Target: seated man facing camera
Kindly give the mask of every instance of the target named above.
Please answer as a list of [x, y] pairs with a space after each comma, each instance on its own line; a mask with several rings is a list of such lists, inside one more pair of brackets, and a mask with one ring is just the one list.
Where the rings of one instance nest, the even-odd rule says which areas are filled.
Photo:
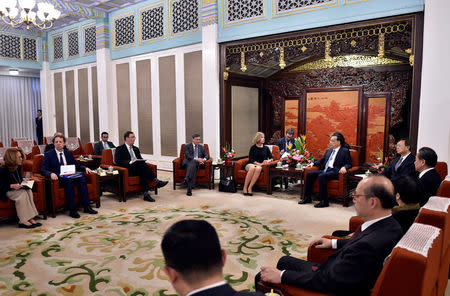
[[222, 270], [226, 260], [226, 252], [221, 248], [218, 236], [213, 226], [206, 221], [202, 220], [182, 220], [172, 225], [165, 233], [162, 241], [161, 246], [165, 261], [165, 265], [164, 270], [177, 293], [181, 296], [224, 296], [233, 295], [237, 296], [252, 295], [264, 295], [260, 293], [244, 292], [237, 292], [223, 280], [223, 272]]
[[277, 267], [263, 266], [260, 273], [256, 276], [255, 281], [262, 281], [276, 284], [281, 283], [333, 295], [360, 296], [369, 295], [377, 278], [383, 267], [384, 260], [390, 253], [403, 234], [401, 227], [391, 214], [391, 209], [395, 204], [393, 184], [385, 177], [381, 176], [373, 176], [360, 181], [353, 196], [353, 200], [357, 214], [364, 222], [355, 232], [350, 239], [334, 239], [320, 238], [313, 241], [310, 245], [319, 248], [330, 248], [337, 249], [336, 253], [331, 256], [322, 264], [317, 264], [288, 256], [282, 257], [278, 262]]

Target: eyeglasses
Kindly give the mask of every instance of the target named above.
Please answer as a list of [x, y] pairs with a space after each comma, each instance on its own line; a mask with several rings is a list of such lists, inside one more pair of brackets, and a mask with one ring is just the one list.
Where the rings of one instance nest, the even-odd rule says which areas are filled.
[[356, 198], [360, 196], [366, 196], [368, 195], [362, 194], [356, 194], [354, 191], [351, 195], [352, 198]]

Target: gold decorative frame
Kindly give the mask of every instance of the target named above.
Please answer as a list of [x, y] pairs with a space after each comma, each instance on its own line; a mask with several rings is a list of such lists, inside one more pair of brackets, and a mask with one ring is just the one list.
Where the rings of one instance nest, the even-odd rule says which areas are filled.
[[333, 3], [328, 3], [316, 5], [312, 5], [307, 7], [294, 9], [284, 12], [277, 13], [277, 4], [280, 0], [272, 0], [272, 18], [277, 18], [290, 16], [302, 13], [304, 13], [331, 8], [339, 6], [338, 0], [336, 0], [330, 1]]
[[258, 22], [262, 21], [267, 20], [267, 7], [266, 2], [267, 1], [263, 0], [264, 5], [263, 10], [263, 15], [261, 16], [249, 19], [242, 20], [236, 21], [229, 23], [226, 21], [227, 17], [227, 0], [222, 0], [222, 28], [232, 27], [234, 26], [241, 25]]
[[201, 0], [197, 0], [198, 6], [198, 17], [197, 21], [198, 27], [197, 29], [180, 33], [174, 34], [172, 32], [172, 3], [177, 0], [170, 0], [169, 2], [168, 13], [169, 15], [168, 22], [169, 20], [168, 27], [169, 32], [168, 33], [169, 39], [173, 39], [186, 36], [195, 34], [201, 31], [201, 13], [202, 5]]
[[[78, 54], [79, 55], [70, 57], [69, 54], [69, 39], [68, 41], [69, 35], [70, 33], [77, 32], [78, 38], [78, 46], [79, 48], [80, 46], [80, 40], [79, 27], [77, 27], [63, 32], [63, 39], [66, 41], [64, 42], [63, 40], [63, 58], [64, 60], [69, 60], [78, 58], [81, 56], [81, 52], [80, 48], [78, 50]], [[65, 43], [66, 46], [64, 46]], [[65, 55], [65, 59], [64, 58]]]
[[[90, 27], [95, 27], [96, 29], [96, 23], [94, 22], [87, 24], [81, 27], [81, 56], [88, 56], [96, 54], [96, 52], [95, 51], [87, 53], [85, 51], [85, 29], [89, 28]], [[97, 39], [96, 42], [97, 44]], [[96, 34], [97, 36], [97, 33]]]
[[[51, 39], [51, 61], [52, 63], [59, 62], [63, 61], [64, 59], [65, 52], [64, 47], [64, 37], [62, 32], [51, 36], [50, 35]], [[55, 61], [54, 52], [54, 41], [56, 37], [61, 37], [62, 39], [62, 58], [60, 59], [56, 59]]]
[[[118, 46], [115, 45], [115, 34], [116, 36], [115, 21], [118, 19], [133, 15], [135, 18], [135, 23], [136, 21], [136, 13], [135, 9], [131, 9], [129, 10], [124, 12], [111, 18], [110, 26], [111, 32], [111, 44], [110, 45], [113, 51], [118, 50], [135, 47], [137, 43], [136, 40], [136, 35], [133, 43], [124, 45]], [[135, 28], [137, 26], [134, 26], [134, 31], [136, 31]]]
[[[151, 5], [147, 5], [139, 8], [138, 11], [138, 35], [139, 45], [144, 45], [165, 40], [167, 37], [167, 27], [165, 15], [167, 10], [166, 11], [165, 2], [161, 1], [153, 3]], [[142, 14], [143, 12], [152, 8], [160, 7], [161, 5], [163, 8], [163, 23], [164, 33], [162, 37], [158, 37], [153, 39], [146, 40], [142, 40], [142, 35], [141, 37], [142, 29]]]

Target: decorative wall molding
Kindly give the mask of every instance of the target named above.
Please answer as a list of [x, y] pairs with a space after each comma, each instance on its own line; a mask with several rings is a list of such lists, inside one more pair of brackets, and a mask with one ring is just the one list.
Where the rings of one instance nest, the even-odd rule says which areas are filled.
[[138, 14], [139, 19], [138, 26], [139, 44], [145, 44], [161, 40], [166, 38], [165, 29], [166, 20], [167, 16], [165, 12], [166, 11], [165, 7], [164, 2], [161, 1], [148, 6], [143, 7], [139, 9]]
[[195, 33], [200, 32], [200, 7], [199, 0], [169, 0], [169, 34], [170, 38], [175, 38]]

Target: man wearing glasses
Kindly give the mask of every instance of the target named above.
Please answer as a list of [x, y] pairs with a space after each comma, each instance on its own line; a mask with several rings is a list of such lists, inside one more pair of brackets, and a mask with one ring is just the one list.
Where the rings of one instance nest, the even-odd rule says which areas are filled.
[[94, 144], [94, 155], [100, 155], [101, 157], [103, 149], [108, 149], [115, 148], [115, 145], [110, 141], [108, 141], [109, 137], [109, 134], [106, 132], [102, 132], [101, 136], [101, 140]]

